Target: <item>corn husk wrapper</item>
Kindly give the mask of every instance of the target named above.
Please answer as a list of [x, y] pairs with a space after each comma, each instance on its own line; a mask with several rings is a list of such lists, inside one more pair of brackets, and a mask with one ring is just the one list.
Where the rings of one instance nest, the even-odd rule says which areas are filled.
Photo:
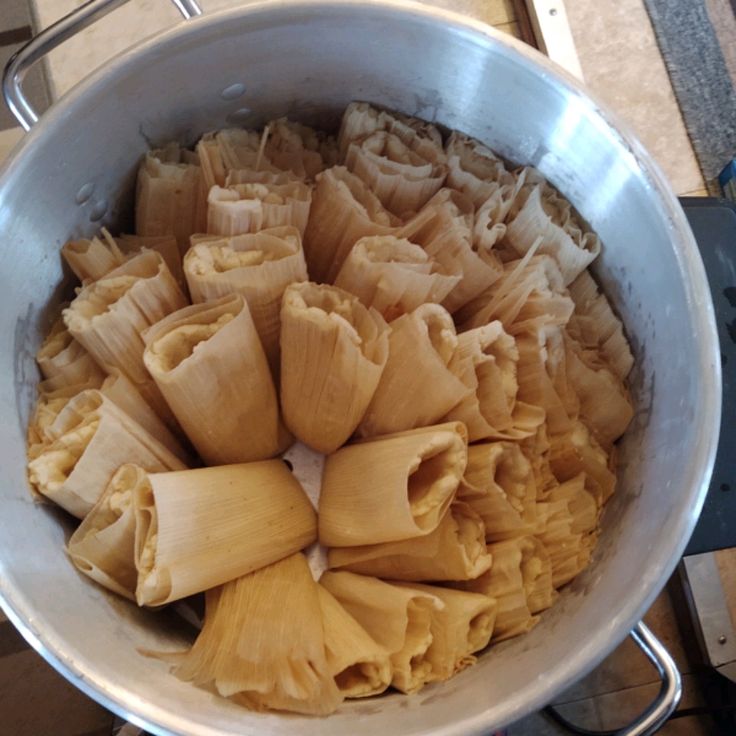
[[435, 261], [419, 246], [392, 236], [369, 236], [360, 239], [354, 246], [343, 263], [335, 280], [335, 285], [355, 295], [368, 307], [373, 307], [389, 321], [414, 310], [423, 303], [441, 303], [460, 280], [460, 276], [445, 273], [443, 267]]
[[341, 693], [346, 697], [365, 697], [382, 693], [390, 685], [392, 677], [392, 666], [388, 651], [376, 642], [324, 586], [318, 585], [318, 591], [324, 626], [325, 646], [328, 667]]
[[561, 328], [554, 326], [549, 326], [516, 335], [516, 344], [519, 351], [519, 360], [517, 374], [519, 385], [519, 398], [532, 405], [542, 407], [546, 414], [547, 431], [552, 436], [569, 432], [572, 428], [580, 408], [579, 399], [570, 379], [564, 337]]
[[268, 171], [249, 169], [235, 169], [229, 171], [222, 186], [226, 188], [237, 185], [246, 184], [285, 185], [303, 181], [303, 179], [288, 171], [268, 170]]
[[461, 502], [454, 502], [442, 518], [437, 528], [428, 535], [401, 541], [356, 547], [333, 548], [328, 551], [328, 567], [388, 579], [414, 581], [468, 580], [479, 576], [491, 567], [491, 556], [486, 552], [485, 529], [481, 518], [470, 506]]
[[264, 138], [262, 134], [252, 130], [245, 130], [239, 129], [225, 129], [206, 133], [199, 141], [196, 148], [202, 168], [207, 193], [214, 186], [225, 186], [227, 177], [232, 170], [244, 170], [278, 172], [264, 154]]
[[264, 153], [270, 162], [279, 169], [290, 172], [299, 178], [311, 180], [324, 169], [337, 163], [337, 149], [335, 140], [330, 138], [323, 133], [303, 124], [290, 121], [285, 117], [267, 123], [268, 136], [264, 147]]
[[415, 138], [405, 143], [396, 134], [380, 131], [349, 143], [345, 157], [345, 165], [373, 191], [386, 209], [398, 216], [405, 217], [419, 211], [442, 186], [448, 171], [440, 148], [427, 151], [427, 147]]
[[552, 490], [547, 501], [538, 504], [538, 526], [535, 535], [544, 546], [550, 558], [553, 587], [559, 588], [574, 578], [588, 565], [597, 537], [596, 531], [599, 514], [599, 510], [595, 500], [585, 489], [585, 479], [583, 474], [561, 484]]
[[458, 342], [451, 316], [440, 305], [426, 304], [392, 322], [388, 343], [388, 359], [377, 388], [359, 427], [359, 434], [366, 438], [431, 425], [437, 422], [470, 393], [470, 389], [451, 371], [450, 365], [454, 357]]
[[51, 440], [39, 455], [28, 463], [29, 479], [38, 491], [78, 518], [83, 518], [98, 501], [116, 470], [123, 464], [134, 463], [150, 471], [184, 469], [184, 464], [160, 442], [97, 390], [86, 390], [74, 397], [66, 404], [46, 431]]
[[393, 134], [408, 145], [412, 144], [433, 161], [442, 157], [442, 137], [438, 129], [430, 123], [394, 112], [379, 110], [364, 102], [351, 102], [344, 112], [338, 137], [338, 148], [341, 162], [345, 157], [349, 144], [379, 131], [385, 131]]
[[551, 489], [558, 485], [558, 480], [553, 472], [550, 461], [551, 457], [551, 447], [547, 432], [546, 424], [541, 424], [535, 435], [525, 438], [518, 443], [522, 451], [531, 464], [534, 476], [537, 500], [546, 500]]
[[341, 604], [375, 641], [389, 652], [393, 671], [391, 685], [404, 693], [416, 692], [429, 682], [436, 681], [439, 677], [427, 655], [432, 642], [431, 624], [433, 611], [444, 606], [440, 598], [433, 594], [398, 585], [392, 585], [375, 578], [347, 572], [328, 572], [322, 575], [320, 582]]
[[185, 306], [187, 302], [160, 254], [152, 251], [144, 251], [110, 273], [102, 279], [82, 289], [62, 315], [69, 331], [101, 366], [118, 369], [129, 378], [144, 398], [165, 421], [170, 412], [143, 363], [144, 342], [141, 333], [170, 313]]
[[475, 653], [485, 648], [491, 640], [497, 613], [497, 603], [495, 599], [477, 593], [414, 583], [406, 583], [407, 588], [436, 596], [444, 603], [444, 608], [432, 610], [430, 631], [432, 635], [432, 643], [426, 656], [440, 680], [445, 680], [476, 662]]
[[133, 494], [136, 487], [145, 481], [146, 473], [136, 465], [127, 464], [122, 466], [115, 472], [102, 495], [72, 535], [67, 545], [67, 552], [74, 565], [82, 572], [107, 589], [134, 601], [137, 578], [137, 571], [134, 558], [135, 520], [133, 508]]
[[326, 546], [354, 546], [404, 540], [429, 534], [435, 530], [449, 507], [463, 475], [467, 459], [467, 439], [462, 425], [450, 423], [433, 427], [428, 427], [346, 446], [329, 456], [326, 460], [319, 503], [319, 541]]
[[392, 234], [399, 223], [398, 219], [384, 208], [373, 192], [356, 176], [343, 167], [339, 166], [326, 170], [317, 176], [308, 225], [304, 237], [304, 247], [310, 278], [316, 282], [334, 282], [345, 259], [357, 241], [364, 236]]
[[317, 529], [315, 512], [300, 484], [280, 459], [235, 465], [227, 465], [168, 473], [149, 474], [146, 481], [138, 486], [133, 500], [136, 520], [135, 558], [138, 574], [136, 598], [139, 605], [161, 605], [225, 583], [292, 554], [315, 541]]
[[335, 710], [342, 698], [328, 666], [325, 651], [325, 639], [317, 584], [312, 578], [306, 559], [300, 552], [207, 592], [204, 626], [191, 649], [183, 655], [157, 655], [175, 663], [174, 674], [181, 679], [202, 686], [212, 686], [220, 694], [257, 710], [272, 709], [319, 715], [325, 715]]
[[291, 284], [284, 292], [281, 314], [281, 403], [286, 426], [303, 442], [319, 452], [330, 453], [345, 443], [355, 430], [373, 396], [387, 361], [388, 351], [388, 326], [376, 310], [366, 308], [357, 298], [338, 288], [310, 283]]
[[549, 463], [551, 470], [560, 482], [570, 480], [581, 473], [585, 474], [585, 487], [595, 499], [599, 507], [605, 504], [614, 493], [616, 481], [616, 474], [611, 470], [609, 456], [601, 447], [582, 422], [577, 421], [569, 433], [553, 437], [550, 444]]
[[500, 322], [495, 321], [483, 327], [476, 328], [458, 335], [458, 347], [449, 367], [471, 391], [446, 415], [448, 420], [464, 422], [467, 428], [470, 442], [488, 438], [517, 440], [534, 435], [546, 416], [543, 409], [517, 400], [518, 386], [516, 375], [519, 354], [513, 337], [506, 334]]
[[489, 596], [497, 601], [497, 615], [493, 637], [493, 641], [501, 641], [527, 632], [539, 621], [538, 613], [552, 605], [557, 596], [552, 584], [551, 563], [544, 546], [533, 537], [525, 536], [489, 544], [488, 550], [494, 561], [490, 570], [475, 580], [454, 584], [455, 587]]
[[447, 273], [462, 277], [460, 281], [443, 301], [443, 306], [453, 313], [482, 293], [499, 278], [503, 271], [502, 265], [490, 247], [475, 248], [472, 230], [473, 216], [472, 203], [461, 194], [450, 189], [440, 189], [422, 209], [399, 230], [398, 235], [421, 245], [431, 257], [441, 264]]
[[146, 155], [138, 171], [135, 214], [136, 218], [136, 234], [142, 236], [175, 236], [182, 255], [187, 251], [190, 236], [196, 232], [203, 232], [206, 225], [206, 189], [201, 167], [197, 155], [181, 149], [175, 142], [162, 149], [154, 150]]
[[565, 371], [570, 386], [579, 398], [580, 418], [590, 429], [603, 448], [608, 449], [625, 431], [634, 415], [634, 411], [625, 385], [598, 356], [597, 352], [581, 349], [579, 345], [568, 337], [565, 341]]
[[67, 329], [62, 318], [56, 320], [36, 355], [36, 360], [43, 376], [48, 382], [53, 378], [53, 383], [46, 384], [44, 391], [54, 391], [64, 387], [87, 382], [97, 378], [101, 381], [105, 374], [80, 343], [75, 340]]
[[82, 283], [93, 281], [101, 278], [124, 262], [125, 256], [107, 230], [103, 228], [101, 234], [103, 238], [97, 237], [67, 242], [61, 249], [62, 255], [69, 266]]
[[278, 399], [266, 358], [246, 303], [238, 293], [214, 301], [188, 307], [171, 314], [146, 333], [145, 364], [187, 436], [207, 464], [216, 465], [257, 460], [273, 457], [287, 447], [290, 439], [279, 419]]
[[454, 130], [445, 144], [448, 168], [447, 185], [461, 192], [471, 199], [476, 210], [480, 209], [489, 199], [500, 191], [505, 192], [504, 210], [498, 220], [503, 223], [514, 198], [508, 195], [516, 188], [517, 178], [491, 150], [478, 141]]
[[184, 259], [184, 267], [192, 301], [196, 303], [212, 300], [234, 293], [241, 294], [247, 303], [251, 316], [272, 369], [278, 368], [279, 362], [280, 311], [283, 292], [289, 284], [308, 280], [307, 271], [299, 233], [296, 228], [288, 226], [263, 230], [257, 233], [224, 238], [203, 239], [193, 238], [193, 244]]
[[306, 185], [296, 180], [286, 184], [239, 184], [224, 188], [216, 186], [211, 189], [208, 196], [207, 233], [218, 235], [230, 236], [257, 232], [261, 230], [274, 227], [295, 226], [303, 237], [310, 213], [311, 199], [311, 189]]
[[544, 184], [533, 184], [523, 188], [515, 200], [508, 218], [505, 240], [519, 255], [525, 254], [539, 236], [543, 239], [538, 252], [551, 255], [557, 262], [566, 285], [570, 284], [600, 253], [601, 245], [597, 236], [582, 225], [573, 214], [570, 203]]
[[187, 465], [194, 464], [189, 451], [182, 446], [182, 444], [140, 394], [132, 383], [123, 373], [116, 369], [112, 369], [111, 373], [105, 379], [99, 387], [100, 393], [113, 402], [144, 429]]
[[598, 286], [588, 271], [583, 271], [569, 286], [570, 295], [575, 305], [575, 321], [578, 334], [577, 339], [586, 349], [597, 349], [603, 359], [618, 378], [624, 380], [628, 377], [634, 362], [628, 342], [625, 336], [622, 323], [614, 313], [604, 294], [599, 291]]
[[517, 444], [509, 442], [495, 442], [472, 445], [468, 448], [468, 462], [463, 481], [458, 489], [458, 499], [467, 503], [483, 518], [487, 541], [499, 541], [533, 532], [536, 524], [536, 491], [533, 472], [530, 464]]
[[182, 267], [182, 255], [175, 237], [166, 235], [158, 236], [144, 236], [129, 234], [123, 234], [116, 239], [117, 246], [127, 257], [131, 257], [145, 249], [156, 251], [162, 256], [172, 275], [183, 290], [186, 286]]

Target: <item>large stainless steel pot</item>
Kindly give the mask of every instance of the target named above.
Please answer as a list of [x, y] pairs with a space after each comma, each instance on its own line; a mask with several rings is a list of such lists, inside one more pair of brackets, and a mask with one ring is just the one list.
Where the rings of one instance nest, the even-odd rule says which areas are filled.
[[[480, 24], [443, 11], [401, 2], [309, 2], [261, 3], [188, 21], [120, 56], [72, 90], [34, 126], [0, 175], [0, 255], [3, 265], [0, 322], [0, 458], [4, 471], [0, 525], [0, 592], [6, 613], [47, 660], [90, 696], [158, 732], [207, 735], [299, 733], [305, 736], [396, 734], [481, 734], [538, 708], [593, 667], [632, 629], [671, 573], [698, 516], [710, 476], [719, 425], [720, 363], [712, 307], [703, 267], [683, 213], [660, 172], [640, 145], [571, 79], [533, 50]], [[592, 566], [565, 590], [559, 602], [530, 634], [493, 648], [475, 667], [414, 697], [393, 696], [346, 705], [326, 720], [249, 713], [168, 676], [165, 665], [138, 655], [137, 647], [176, 649], [185, 642], [174, 619], [137, 610], [79, 577], [61, 551], [69, 526], [52, 509], [33, 507], [24, 472], [24, 434], [36, 378], [33, 357], [50, 310], [62, 295], [59, 247], [71, 235], [88, 235], [104, 224], [125, 224], [137, 161], [150, 144], [177, 138], [188, 144], [206, 130], [234, 124], [257, 124], [284, 113], [315, 124], [331, 123], [351, 99], [368, 100], [458, 128], [481, 139], [514, 161], [533, 164], [566, 194], [601, 236], [606, 248], [596, 270], [626, 324], [638, 361], [632, 378], [637, 415], [622, 444], [620, 487], [604, 516], [603, 531]], [[44, 43], [71, 34], [79, 15], [30, 48], [10, 69], [5, 92], [29, 126], [33, 121], [17, 90], [25, 63], [42, 55]], [[84, 12], [86, 19], [121, 0], [96, 0]], [[671, 674], [669, 700], [676, 694], [677, 678]]]

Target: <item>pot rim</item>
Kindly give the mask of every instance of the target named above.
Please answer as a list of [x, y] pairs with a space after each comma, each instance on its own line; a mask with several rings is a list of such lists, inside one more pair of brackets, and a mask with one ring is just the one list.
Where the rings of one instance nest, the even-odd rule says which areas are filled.
[[[0, 171], [0, 193], [9, 184], [25, 153], [54, 126], [55, 121], [81, 113], [85, 101], [153, 49], [159, 52], [231, 19], [247, 17], [279, 23], [288, 22], [296, 9], [303, 13], [366, 12], [444, 24], [480, 43], [508, 48], [522, 66], [550, 78], [606, 129], [658, 197], [658, 215], [667, 224], [679, 270], [685, 276], [683, 286], [700, 344], [697, 369], [704, 379], [702, 387], [703, 400], [692, 421], [705, 428], [696, 447], [691, 449], [692, 484], [672, 536], [659, 542], [651, 554], [656, 560], [643, 571], [640, 585], [606, 623], [607, 637], [590, 637], [587, 644], [575, 648], [553, 678], [537, 679], [535, 696], [506, 710], [507, 723], [527, 711], [544, 706], [553, 696], [589, 672], [622, 641], [647, 610], [675, 568], [694, 529], [708, 490], [718, 444], [721, 410], [721, 362], [713, 305], [703, 263], [686, 217], [662, 171], [625, 123], [584, 88], [580, 81], [532, 47], [484, 23], [452, 11], [407, 0], [285, 0], [277, 4], [264, 0], [245, 6], [217, 11], [184, 21], [121, 52], [87, 76], [52, 105], [15, 148]], [[52, 634], [35, 628], [32, 614], [24, 609], [21, 589], [0, 578], [0, 606], [28, 642], [55, 669], [87, 695], [127, 720], [158, 735], [176, 734], [182, 717], [156, 705], [153, 699], [141, 704], [123, 687], [96, 681], [94, 670], [85, 670]], [[438, 736], [480, 735], [501, 724], [490, 721], [486, 709], [433, 732]]]

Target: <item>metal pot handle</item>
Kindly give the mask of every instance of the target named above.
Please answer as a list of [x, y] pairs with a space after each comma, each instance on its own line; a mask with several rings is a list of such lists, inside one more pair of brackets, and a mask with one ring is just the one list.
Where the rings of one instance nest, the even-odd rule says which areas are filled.
[[[22, 90], [23, 80], [29, 68], [55, 48], [79, 32], [118, 7], [124, 4], [129, 0], [91, 0], [39, 33], [13, 55], [5, 67], [2, 83], [3, 95], [8, 106], [23, 128], [27, 131], [37, 122], [38, 116], [29, 103]], [[183, 16], [187, 19], [203, 14], [196, 0], [171, 0]]]

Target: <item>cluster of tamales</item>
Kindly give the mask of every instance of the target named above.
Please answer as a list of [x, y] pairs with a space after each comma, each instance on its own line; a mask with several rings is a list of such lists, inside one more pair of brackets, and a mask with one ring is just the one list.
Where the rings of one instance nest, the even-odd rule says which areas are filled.
[[[61, 253], [81, 283], [37, 354], [43, 378], [29, 429], [29, 477], [34, 490], [82, 521], [67, 543], [67, 553], [80, 572], [142, 606], [160, 606], [205, 591], [205, 623], [189, 651], [161, 654], [177, 676], [254, 707], [327, 715], [345, 698], [376, 695], [390, 688], [411, 694], [472, 664], [478, 650], [530, 630], [566, 584], [587, 566], [595, 544], [599, 517], [615, 486], [615, 443], [633, 417], [625, 382], [633, 361], [621, 324], [587, 270], [601, 244], [564, 198], [532, 168], [513, 169], [478, 141], [456, 132], [444, 138], [431, 124], [355, 103], [347, 108], [337, 138], [280, 118], [260, 132], [229, 129], [206, 134], [191, 152], [173, 144], [147, 154], [138, 173], [136, 234], [68, 242]], [[317, 510], [280, 455], [297, 441], [326, 456]], [[327, 570], [315, 581], [303, 551], [316, 542], [327, 549]]]

